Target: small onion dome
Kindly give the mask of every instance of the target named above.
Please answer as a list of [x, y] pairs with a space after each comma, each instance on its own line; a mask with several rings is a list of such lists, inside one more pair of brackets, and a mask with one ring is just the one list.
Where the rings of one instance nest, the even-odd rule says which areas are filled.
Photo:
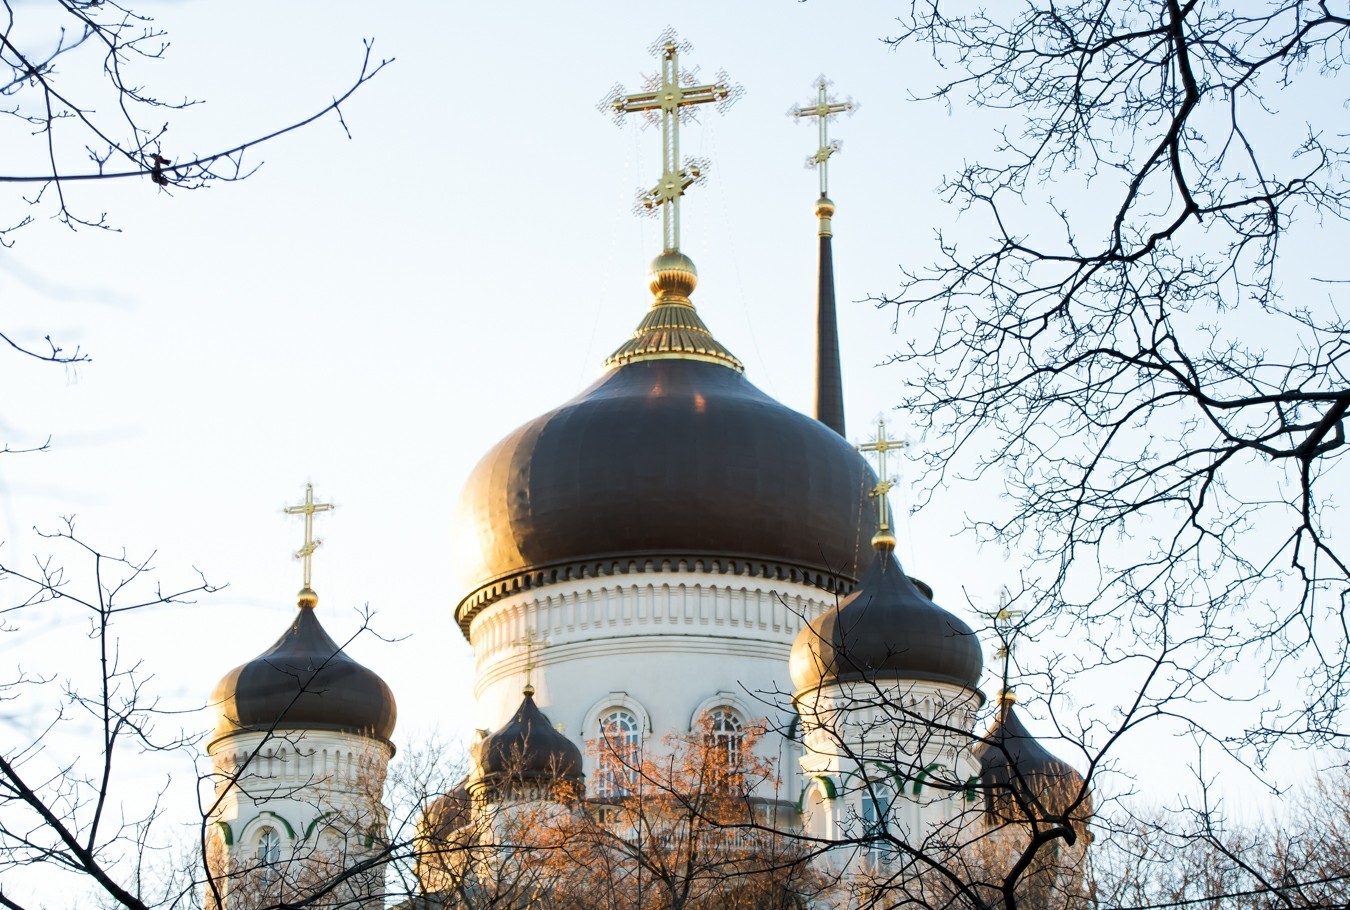
[[729, 367], [701, 359], [636, 360], [617, 367], [570, 401], [520, 427], [492, 448], [475, 467], [461, 495], [456, 525], [460, 534], [456, 563], [464, 570], [456, 617], [466, 635], [475, 613], [502, 596], [554, 580], [630, 571], [629, 565], [683, 561], [715, 570], [807, 581], [835, 591], [839, 577], [850, 583], [859, 575], [858, 551], [877, 527], [866, 494], [877, 481], [861, 455], [831, 428], [774, 400]]
[[379, 676], [348, 656], [323, 628], [312, 608], [302, 608], [291, 626], [271, 647], [254, 659], [231, 670], [215, 687], [211, 700], [218, 714], [212, 742], [237, 732], [265, 732], [273, 729], [338, 731], [369, 736], [388, 742], [396, 724], [396, 704], [391, 690]]
[[979, 642], [968, 624], [935, 604], [904, 574], [886, 537], [878, 538], [874, 560], [851, 595], [809, 623], [797, 636], [790, 655], [790, 674], [798, 694], [836, 682], [898, 680], [949, 683], [977, 691], [983, 663]]
[[473, 749], [480, 780], [490, 783], [517, 781], [566, 781], [579, 784], [583, 778], [581, 750], [567, 737], [556, 729], [534, 702], [532, 687], [526, 686], [523, 702], [508, 723], [479, 742]]
[[[1000, 700], [999, 715], [984, 739], [973, 752], [981, 768], [981, 779], [986, 799], [986, 811], [992, 820], [1003, 823], [1024, 820], [1032, 814], [1038, 821], [1060, 822], [1082, 795], [1084, 778], [1067, 763], [1051, 754], [1028, 731], [1012, 706], [1014, 699], [1010, 693], [1005, 693]], [[1084, 824], [1093, 814], [1090, 799], [1084, 798], [1072, 812], [1072, 822]]]
[[421, 837], [445, 841], [455, 832], [470, 824], [472, 804], [466, 777], [450, 792], [439, 796], [428, 804], [424, 810], [419, 828]]

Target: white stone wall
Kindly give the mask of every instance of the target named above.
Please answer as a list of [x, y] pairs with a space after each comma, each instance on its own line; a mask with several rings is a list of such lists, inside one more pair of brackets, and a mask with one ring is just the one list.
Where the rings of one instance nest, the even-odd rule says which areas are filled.
[[[255, 903], [262, 892], [299, 892], [379, 853], [385, 818], [381, 800], [392, 746], [369, 737], [331, 731], [278, 730], [270, 736], [260, 733], [238, 733], [213, 742], [208, 749], [213, 768], [215, 806], [209, 818], [217, 848], [222, 854], [212, 866], [224, 885], [225, 910], [243, 910]], [[359, 878], [333, 896], [334, 905], [380, 908], [383, 904], [382, 875], [378, 871]], [[264, 841], [274, 843], [278, 862], [269, 862]]]
[[[668, 571], [589, 578], [524, 591], [489, 605], [470, 624], [470, 638], [476, 657], [477, 727], [493, 731], [506, 722], [520, 704], [528, 672], [539, 708], [584, 751], [597, 734], [597, 719], [610, 707], [622, 707], [641, 720], [646, 748], [659, 748], [663, 735], [689, 733], [702, 712], [723, 705], [731, 706], [748, 724], [766, 719], [770, 730], [785, 728], [791, 719], [788, 659], [793, 641], [804, 624], [835, 603], [832, 593], [784, 580], [684, 571]], [[772, 733], [761, 740], [761, 756], [773, 760], [784, 782], [779, 791], [760, 795], [795, 801], [797, 745]], [[588, 753], [585, 770], [591, 782], [594, 762]]]
[[[980, 770], [972, 754], [975, 714], [983, 700], [979, 693], [958, 686], [922, 681], [857, 682], [825, 686], [819, 691], [799, 694], [805, 752], [800, 763], [806, 791], [802, 800], [804, 829], [813, 836], [839, 840], [864, 837], [870, 826], [884, 824], [890, 832], [912, 844], [928, 843], [933, 838], [955, 838], [959, 830], [977, 821], [982, 804], [973, 783]], [[828, 859], [831, 866], [863, 874], [867, 865], [886, 862], [885, 847], [872, 851], [851, 846], [832, 852]]]

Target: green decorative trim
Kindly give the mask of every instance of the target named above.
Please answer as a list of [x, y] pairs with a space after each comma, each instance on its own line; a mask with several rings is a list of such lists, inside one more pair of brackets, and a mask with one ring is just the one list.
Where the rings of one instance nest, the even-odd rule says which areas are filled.
[[294, 830], [288, 821], [283, 817], [269, 810], [263, 810], [258, 813], [258, 818], [265, 816], [269, 816], [277, 820], [285, 829], [288, 836], [292, 841], [296, 841], [296, 835]]
[[315, 819], [314, 818], [306, 828], [304, 836], [305, 840], [309, 839], [320, 822], [336, 814], [333, 810], [319, 814]]
[[216, 823], [221, 830], [224, 842], [226, 846], [232, 846], [234, 842], [234, 837], [233, 832], [229, 824], [223, 820], [218, 820]]
[[896, 796], [901, 796], [904, 794], [907, 782], [905, 777], [901, 774], [897, 768], [880, 761], [871, 761], [872, 766], [882, 772], [882, 777], [890, 780], [894, 784]]
[[797, 803], [797, 809], [798, 813], [804, 812], [805, 798], [810, 791], [813, 782], [822, 790], [827, 800], [833, 800], [837, 798], [837, 788], [833, 780], [827, 775], [813, 775], [808, 779], [799, 796]]
[[965, 797], [967, 801], [972, 802], [977, 801], [979, 797], [978, 792], [979, 784], [982, 783], [978, 774], [969, 778], [966, 783]]
[[912, 790], [913, 795], [917, 796], [920, 794], [924, 780], [937, 770], [946, 770], [945, 764], [937, 763], [932, 763], [916, 776]]

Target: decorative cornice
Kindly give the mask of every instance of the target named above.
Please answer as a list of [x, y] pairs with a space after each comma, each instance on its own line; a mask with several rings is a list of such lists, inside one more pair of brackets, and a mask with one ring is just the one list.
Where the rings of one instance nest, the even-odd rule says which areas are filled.
[[605, 555], [541, 566], [526, 567], [481, 584], [461, 599], [455, 610], [455, 617], [467, 641], [471, 622], [486, 607], [503, 598], [548, 585], [588, 578], [602, 578], [628, 574], [685, 572], [701, 573], [713, 576], [742, 576], [784, 581], [810, 586], [832, 595], [846, 596], [856, 585], [856, 578], [824, 572], [818, 568], [753, 557], [704, 554], [627, 553]]

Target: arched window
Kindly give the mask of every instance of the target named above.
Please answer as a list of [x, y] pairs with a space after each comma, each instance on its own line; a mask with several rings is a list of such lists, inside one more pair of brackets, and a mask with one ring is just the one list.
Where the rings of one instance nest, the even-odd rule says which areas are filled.
[[258, 840], [257, 858], [260, 864], [274, 865], [280, 862], [281, 854], [281, 842], [279, 834], [275, 829], [268, 827], [261, 830]]
[[890, 848], [887, 838], [890, 829], [889, 820], [891, 805], [891, 795], [881, 786], [877, 786], [862, 794], [862, 811], [863, 835], [868, 844], [868, 856], [872, 863], [880, 865], [886, 861]]
[[728, 769], [735, 769], [740, 767], [743, 758], [744, 724], [737, 714], [729, 707], [721, 706], [708, 711], [709, 724], [708, 728], [709, 746], [715, 751], [719, 758], [724, 759]]
[[637, 718], [631, 713], [621, 708], [614, 708], [601, 713], [598, 726], [596, 792], [600, 798], [616, 798], [625, 796], [632, 792], [637, 780], [641, 741], [641, 727]]
[[256, 856], [257, 862], [260, 867], [263, 881], [270, 885], [280, 880], [281, 845], [281, 839], [279, 834], [274, 828], [266, 827], [259, 832]]

